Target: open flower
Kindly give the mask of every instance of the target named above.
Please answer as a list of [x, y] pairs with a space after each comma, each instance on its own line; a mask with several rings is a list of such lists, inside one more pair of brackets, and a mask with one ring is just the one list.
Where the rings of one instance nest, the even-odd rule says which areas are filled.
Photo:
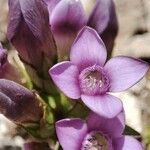
[[82, 27], [86, 25], [90, 26], [95, 29], [102, 38], [107, 47], [107, 50], [111, 51], [113, 47], [114, 40], [117, 34], [118, 28], [118, 24], [116, 15], [113, 1], [111, 0], [80, 0], [45, 0], [48, 6], [49, 14], [49, 18], [51, 29], [53, 33], [57, 45], [59, 58], [64, 60], [64, 56], [68, 56], [70, 48], [78, 32]]
[[125, 125], [124, 118], [124, 113], [121, 113], [117, 116], [115, 118], [109, 119], [104, 118], [99, 116], [94, 113], [91, 113], [88, 118], [86, 123], [84, 120], [78, 119], [64, 119], [57, 122], [56, 123], [56, 131], [58, 138], [59, 141], [63, 149], [64, 150], [143, 150], [143, 148], [141, 144], [135, 139], [130, 136], [124, 136], [122, 135], [124, 130]]
[[60, 90], [69, 97], [73, 99], [77, 99], [81, 98], [82, 100], [91, 110], [100, 115], [111, 118], [116, 116], [122, 109], [122, 102], [118, 98], [111, 95], [107, 92], [117, 92], [125, 90], [132, 86], [136, 83], [145, 75], [149, 68], [149, 65], [140, 60], [122, 56], [115, 57], [106, 62], [106, 54], [107, 56], [105, 45], [96, 32], [96, 31], [88, 27], [84, 27], [80, 32], [77, 37], [71, 49], [70, 57], [70, 61], [61, 62], [52, 67], [49, 72], [53, 80]]

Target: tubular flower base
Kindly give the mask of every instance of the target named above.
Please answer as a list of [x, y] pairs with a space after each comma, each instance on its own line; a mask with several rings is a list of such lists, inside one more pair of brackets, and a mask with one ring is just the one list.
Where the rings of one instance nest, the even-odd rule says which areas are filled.
[[86, 122], [84, 120], [78, 119], [66, 119], [56, 122], [56, 130], [58, 138], [59, 141], [63, 149], [64, 150], [143, 150], [143, 148], [141, 144], [135, 139], [129, 136], [123, 136], [122, 134], [125, 126], [124, 117], [124, 113], [119, 113], [116, 117], [112, 119], [108, 119], [101, 117], [94, 113], [91, 113], [88, 118]]
[[104, 43], [98, 35], [96, 31], [89, 27], [84, 27], [79, 33], [77, 37], [72, 46], [70, 54], [70, 61], [61, 62], [55, 65], [49, 70], [49, 74], [50, 74], [54, 82], [63, 93], [69, 97], [73, 99], [77, 99], [81, 98], [84, 103], [88, 107], [93, 111], [98, 114], [108, 118], [112, 118], [122, 111], [122, 102], [116, 97], [110, 95], [110, 92], [118, 92], [123, 91], [129, 88], [142, 79], [149, 69], [149, 65], [144, 62], [140, 60], [129, 57], [121, 56], [115, 57], [106, 62], [107, 52]]

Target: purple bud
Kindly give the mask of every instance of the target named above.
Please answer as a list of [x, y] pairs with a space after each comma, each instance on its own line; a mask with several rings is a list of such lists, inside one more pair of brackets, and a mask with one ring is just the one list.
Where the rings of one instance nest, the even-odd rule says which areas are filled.
[[39, 73], [43, 72], [43, 71], [47, 72], [48, 68], [48, 66], [51, 66], [53, 61], [54, 61], [56, 53], [56, 49], [52, 34], [50, 30], [49, 23], [49, 18], [48, 11], [46, 5], [43, 1], [44, 0], [9, 0], [9, 19], [8, 30], [7, 32], [8, 38], [17, 50], [18, 51], [22, 61], [26, 64], [30, 65], [33, 68]]
[[58, 48], [58, 54], [60, 59], [66, 59], [68, 56], [69, 51], [74, 40], [77, 34], [80, 29], [87, 25], [95, 29], [102, 38], [108, 50], [110, 55], [111, 52], [113, 47], [115, 38], [117, 34], [118, 28], [118, 24], [115, 9], [114, 4], [112, 0], [83, 0], [79, 1], [75, 0], [60, 0], [62, 1], [56, 0], [58, 1], [52, 0], [45, 0], [48, 6], [49, 13], [50, 17], [50, 23], [56, 42], [56, 44]]
[[118, 31], [118, 23], [116, 14], [115, 7], [113, 0], [97, 0], [97, 1], [93, 10], [90, 16], [88, 23], [88, 25], [96, 30], [101, 37], [105, 44], [108, 51], [109, 56], [112, 50], [114, 45], [114, 41], [117, 35]]
[[[58, 50], [58, 57], [61, 59], [65, 59], [64, 56], [65, 58], [68, 54], [69, 49], [70, 50], [71, 45], [73, 42], [78, 32], [87, 22], [87, 17], [85, 13], [82, 5], [80, 1], [74, 0], [63, 0], [58, 3], [57, 4], [53, 9], [49, 10], [50, 18], [50, 23], [56, 42]], [[48, 6], [49, 8], [52, 7], [52, 2], [50, 3], [49, 1]]]
[[38, 100], [35, 94], [29, 90], [22, 86], [12, 81], [4, 79], [0, 79], [0, 113], [1, 113], [5, 116], [12, 121], [16, 123], [22, 123], [39, 121], [41, 119], [42, 115], [42, 109]]
[[48, 147], [48, 143], [44, 142], [41, 143], [37, 142], [27, 142], [29, 143], [25, 143], [23, 147], [23, 150], [50, 150], [49, 145]]

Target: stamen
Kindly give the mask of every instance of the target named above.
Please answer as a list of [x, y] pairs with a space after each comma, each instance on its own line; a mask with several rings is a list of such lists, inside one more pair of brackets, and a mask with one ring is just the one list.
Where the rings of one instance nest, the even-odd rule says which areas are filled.
[[85, 138], [82, 144], [82, 146], [81, 150], [109, 150], [111, 146], [112, 149], [112, 146], [109, 138], [103, 134], [99, 132], [95, 131], [94, 131], [90, 133], [85, 137]]
[[109, 81], [107, 76], [102, 67], [98, 66], [99, 65], [95, 65], [91, 67], [89, 67], [83, 70], [80, 74], [79, 79], [81, 90], [84, 94], [93, 95], [97, 94], [101, 94], [107, 91], [109, 87]]

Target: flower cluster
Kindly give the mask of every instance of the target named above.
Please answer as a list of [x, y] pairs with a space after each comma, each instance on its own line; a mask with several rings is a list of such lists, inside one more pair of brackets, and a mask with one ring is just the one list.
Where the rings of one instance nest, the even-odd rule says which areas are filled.
[[[110, 57], [114, 42], [118, 29], [118, 24], [114, 4], [112, 0], [16, 0], [9, 0], [9, 18], [7, 35], [9, 40], [18, 52], [13, 51], [13, 56], [10, 50], [5, 50], [0, 43], [0, 112], [11, 121], [24, 128], [35, 139], [32, 141], [28, 140], [24, 145], [24, 150], [29, 150], [40, 149], [44, 150], [53, 149], [58, 146], [56, 141], [58, 140], [61, 146], [65, 150], [143, 150], [142, 146], [137, 140], [130, 136], [124, 135], [125, 125], [125, 119], [123, 105], [120, 99], [110, 93], [123, 91], [131, 87], [144, 77], [149, 68], [148, 64], [138, 59], [122, 56], [118, 56], [107, 60], [107, 56]], [[9, 59], [11, 57], [14, 62]], [[55, 134], [58, 138], [56, 139]]]

